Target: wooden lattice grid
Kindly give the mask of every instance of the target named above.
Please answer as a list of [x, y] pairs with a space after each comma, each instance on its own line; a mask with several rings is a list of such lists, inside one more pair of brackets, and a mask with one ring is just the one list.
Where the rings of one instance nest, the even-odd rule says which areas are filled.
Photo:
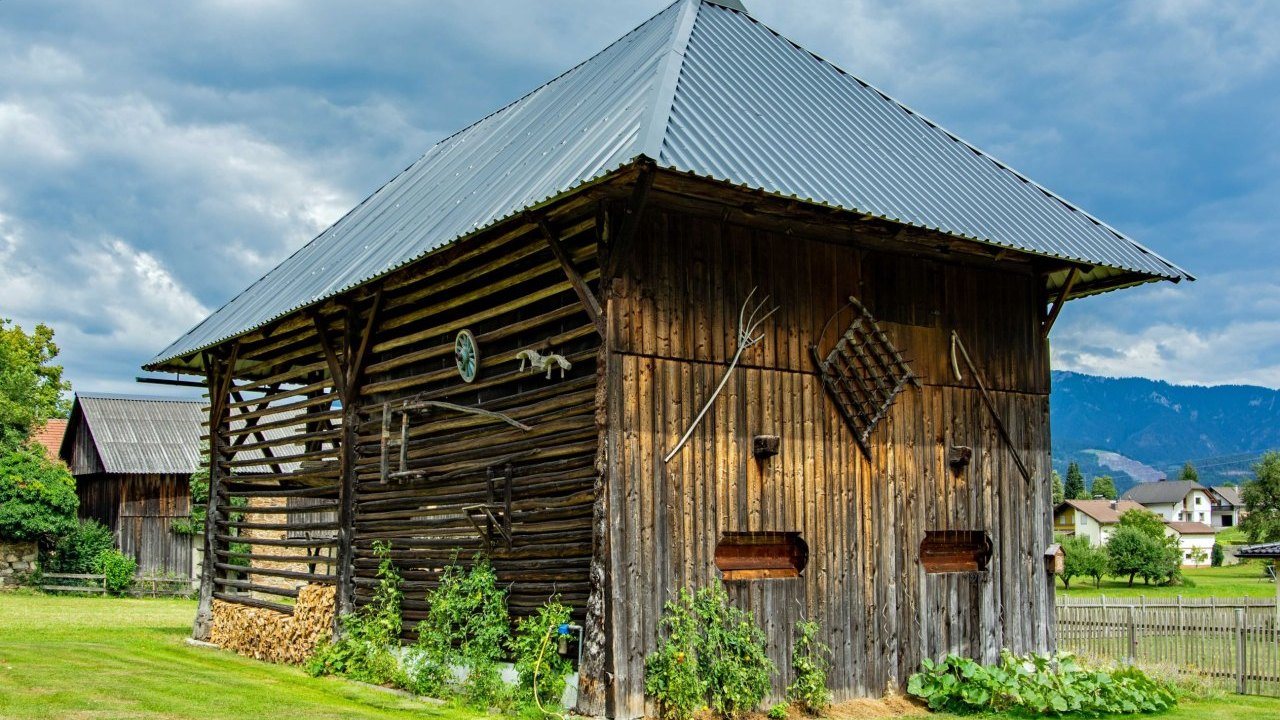
[[901, 354], [884, 333], [870, 312], [855, 297], [849, 297], [849, 303], [855, 314], [852, 322], [825, 357], [821, 356], [817, 343], [810, 347], [813, 359], [822, 378], [824, 387], [851, 430], [864, 456], [870, 457], [869, 439], [876, 426], [887, 414], [897, 396], [910, 384], [919, 387], [919, 381]]

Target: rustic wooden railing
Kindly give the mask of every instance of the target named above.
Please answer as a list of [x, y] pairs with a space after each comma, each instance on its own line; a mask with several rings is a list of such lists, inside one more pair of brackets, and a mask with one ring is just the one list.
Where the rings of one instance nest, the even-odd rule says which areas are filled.
[[[97, 574], [61, 573], [43, 573], [40, 588], [46, 592], [63, 592], [105, 594], [107, 590], [105, 576]], [[195, 580], [190, 578], [138, 576], [129, 591], [130, 596], [190, 595], [195, 589]]]
[[1088, 657], [1118, 662], [1133, 662], [1146, 666], [1157, 666], [1185, 675], [1201, 676], [1241, 694], [1280, 696], [1280, 618], [1273, 602], [1255, 604], [1259, 599], [1247, 598], [1225, 599], [1217, 597], [1212, 605], [1186, 599], [1181, 604], [1166, 602], [1141, 605], [1134, 603], [1061, 604], [1057, 608], [1058, 647]]

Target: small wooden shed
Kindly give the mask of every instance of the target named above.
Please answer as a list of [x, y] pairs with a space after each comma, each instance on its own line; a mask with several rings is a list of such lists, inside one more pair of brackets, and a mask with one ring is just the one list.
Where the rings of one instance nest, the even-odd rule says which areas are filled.
[[[662, 604], [681, 589], [718, 579], [765, 624], [782, 689], [796, 620], [817, 619], [835, 656], [830, 685], [838, 698], [874, 695], [903, 684], [923, 658], [955, 652], [993, 661], [1001, 648], [1048, 651], [1054, 644], [1048, 408], [1050, 326], [1069, 299], [1153, 281], [1188, 278], [1176, 266], [872, 87], [783, 38], [734, 3], [679, 0], [592, 58], [440, 143], [327, 230], [155, 357], [146, 367], [207, 377], [215, 484], [196, 635], [207, 634], [213, 599], [291, 610], [264, 578], [335, 584], [342, 612], [366, 602], [375, 582], [374, 541], [386, 541], [405, 580], [405, 626], [411, 633], [442, 565], [456, 553], [488, 552], [517, 617], [558, 594], [586, 627], [579, 710], [623, 718], [644, 715], [643, 657], [655, 647]], [[228, 563], [239, 532], [304, 528], [321, 535], [255, 542], [253, 552], [316, 563], [313, 571], [255, 569], [242, 579]], [[311, 500], [256, 522], [229, 517], [224, 504], [234, 497]], [[262, 461], [244, 454], [290, 442], [298, 449], [275, 457], [290, 469], [244, 472]]]
[[193, 565], [193, 538], [176, 534], [170, 529], [174, 520], [190, 516], [189, 477], [200, 466], [203, 443], [201, 425], [205, 418], [202, 401], [77, 392], [59, 454], [76, 479], [80, 518], [97, 520], [111, 528], [121, 551], [137, 560], [139, 573], [146, 576], [196, 577], [196, 569]]

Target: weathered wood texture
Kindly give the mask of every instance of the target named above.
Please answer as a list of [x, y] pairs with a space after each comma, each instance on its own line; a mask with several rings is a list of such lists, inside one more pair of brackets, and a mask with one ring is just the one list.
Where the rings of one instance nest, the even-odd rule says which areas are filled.
[[[579, 621], [585, 617], [592, 543], [591, 513], [595, 490], [597, 435], [595, 411], [596, 358], [601, 339], [579, 293], [594, 292], [598, 273], [594, 214], [516, 233], [465, 260], [427, 274], [427, 279], [386, 293], [386, 309], [376, 326], [357, 408], [360, 419], [355, 456], [354, 579], [357, 605], [366, 601], [377, 579], [373, 542], [386, 541], [405, 580], [404, 625], [410, 636], [426, 611], [425, 594], [436, 586], [440, 570], [456, 555], [466, 565], [482, 551], [490, 557], [514, 616], [524, 616], [555, 594], [572, 607]], [[414, 475], [383, 482], [380, 465], [383, 404], [413, 399], [436, 400], [502, 413], [532, 428], [527, 432], [498, 420], [437, 408], [410, 416], [406, 469]], [[466, 327], [476, 336], [480, 354], [479, 373], [474, 383], [465, 383], [456, 370], [452, 347], [456, 333]], [[566, 373], [521, 370], [516, 354], [525, 349], [564, 355], [573, 365]], [[467, 508], [488, 503], [501, 521], [510, 483], [510, 546], [490, 521]], [[556, 235], [560, 250], [586, 285], [576, 288], [544, 235]], [[395, 416], [393, 457], [399, 458], [399, 415]]]
[[[219, 599], [271, 607], [271, 596], [292, 597], [306, 583], [332, 583], [355, 609], [366, 603], [376, 581], [375, 541], [386, 542], [403, 577], [405, 630], [411, 638], [426, 610], [425, 597], [454, 555], [465, 564], [482, 551], [491, 558], [514, 616], [526, 615], [555, 594], [572, 607], [579, 621], [585, 618], [593, 537], [591, 519], [597, 479], [596, 364], [601, 337], [580, 297], [583, 291], [598, 292], [596, 206], [569, 203], [556, 214], [480, 238], [399, 271], [331, 308], [316, 310], [307, 323], [282, 322], [280, 330], [247, 339], [240, 352], [230, 399], [228, 425], [220, 429], [223, 511], [215, 521], [221, 543], [215, 581]], [[507, 414], [532, 428], [525, 432], [499, 420], [437, 408], [411, 416], [405, 455], [410, 476], [386, 480], [381, 471], [383, 407], [409, 400], [436, 400]], [[476, 335], [480, 351], [479, 377], [470, 385], [459, 378], [453, 354], [454, 336], [464, 327]], [[565, 373], [521, 370], [516, 354], [524, 348], [563, 355], [573, 366]], [[509, 483], [511, 544], [467, 508], [493, 500], [493, 510], [503, 517]], [[249, 511], [233, 511], [225, 505], [237, 496], [251, 500]], [[233, 542], [250, 544], [249, 552], [230, 549]], [[248, 558], [249, 568], [237, 568], [230, 560]], [[269, 440], [264, 429], [286, 436]]]
[[173, 533], [170, 528], [174, 520], [188, 516], [190, 509], [189, 481], [187, 477], [167, 474], [102, 474], [77, 477], [77, 491], [80, 501], [78, 513], [80, 518], [97, 520], [111, 529], [121, 551], [137, 560], [139, 573], [148, 576], [192, 576], [193, 544], [190, 537]]
[[[612, 715], [631, 718], [655, 710], [643, 697], [643, 657], [654, 648], [662, 605], [684, 586], [701, 586], [716, 576], [715, 547], [723, 532], [798, 531], [809, 547], [809, 562], [800, 578], [729, 583], [731, 598], [756, 612], [769, 634], [771, 656], [781, 670], [775, 691], [790, 681], [788, 658], [796, 619], [818, 619], [835, 654], [831, 684], [838, 698], [877, 694], [904, 683], [923, 657], [955, 651], [991, 661], [1002, 646], [1017, 650], [1047, 649], [1052, 643], [1052, 592], [1040, 558], [1049, 540], [1047, 350], [1038, 333], [1042, 310], [1035, 276], [953, 266], [656, 211], [646, 217], [633, 262], [615, 285], [609, 304], [609, 550], [613, 598], [609, 627], [613, 664]], [[872, 459], [866, 460], [821, 387], [806, 348], [851, 294], [862, 299], [924, 382], [902, 394], [871, 437]], [[668, 465], [661, 462], [716, 385], [732, 355], [739, 304], [755, 286], [781, 308], [765, 327], [766, 340], [750, 352], [686, 447]], [[926, 530], [985, 530], [995, 546], [987, 573], [926, 575], [917, 557]], [[953, 328], [962, 335], [1037, 483], [1025, 484], [969, 377], [957, 382], [950, 368], [948, 339]], [[780, 454], [759, 461], [752, 456], [752, 437], [763, 434], [780, 436]], [[973, 461], [956, 473], [946, 462], [952, 444], [973, 448]], [[847, 311], [834, 320], [826, 343], [850, 321]]]

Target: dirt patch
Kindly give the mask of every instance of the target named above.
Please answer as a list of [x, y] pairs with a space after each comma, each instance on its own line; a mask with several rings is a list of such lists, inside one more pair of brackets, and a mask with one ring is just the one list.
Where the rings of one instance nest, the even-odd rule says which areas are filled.
[[889, 695], [878, 699], [855, 699], [839, 703], [831, 707], [824, 716], [833, 720], [859, 720], [879, 718], [891, 718], [926, 715], [930, 712], [924, 707], [907, 698], [896, 695]]

